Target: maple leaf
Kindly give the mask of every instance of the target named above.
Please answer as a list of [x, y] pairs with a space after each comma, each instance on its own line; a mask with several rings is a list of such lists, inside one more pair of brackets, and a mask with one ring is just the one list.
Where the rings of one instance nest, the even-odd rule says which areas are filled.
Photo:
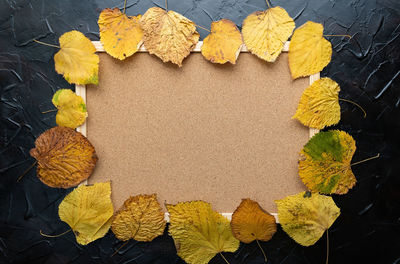
[[311, 75], [320, 72], [324, 67], [328, 65], [331, 59], [332, 51], [331, 43], [323, 37], [323, 28], [322, 24], [316, 23], [311, 21], [310, 20], [294, 31], [289, 47], [289, 51], [288, 55], [290, 71], [293, 79]]
[[340, 88], [336, 82], [329, 78], [321, 78], [305, 89], [301, 97], [296, 113], [292, 118], [297, 119], [304, 125], [313, 128], [322, 129], [328, 126], [337, 124], [340, 120], [341, 115], [338, 95]]
[[157, 200], [156, 193], [151, 195], [138, 195], [127, 199], [119, 211], [115, 215], [111, 228], [116, 237], [120, 240], [125, 241], [131, 239], [147, 242], [151, 241], [156, 237], [163, 234], [166, 223], [164, 219], [164, 214]]
[[98, 84], [98, 71], [99, 57], [96, 53], [96, 49], [90, 40], [78, 31], [74, 30], [63, 34], [59, 39], [60, 49], [54, 56], [55, 66], [56, 72], [63, 75], [66, 80], [70, 83], [82, 85], [85, 84]]
[[283, 8], [278, 6], [273, 8], [270, 8], [264, 11], [257, 11], [251, 14], [243, 21], [242, 32], [244, 41], [249, 51], [260, 58], [269, 62], [274, 62], [281, 52], [285, 43], [292, 34], [295, 24], [293, 20]]
[[91, 242], [104, 236], [108, 231], [110, 227], [113, 214], [113, 206], [111, 200], [111, 186], [109, 181], [105, 183], [96, 183], [91, 186], [82, 185], [78, 187], [66, 196], [60, 204], [58, 213], [61, 220], [65, 222], [70, 226], [76, 237], [77, 242], [82, 245], [86, 245]]
[[173, 238], [177, 247], [178, 255], [185, 261], [190, 264], [206, 264], [217, 254], [221, 254], [221, 252], [233, 252], [237, 250], [239, 246], [239, 241], [233, 235], [230, 226], [229, 220], [217, 212], [213, 211], [209, 203], [202, 201], [192, 201], [179, 203], [175, 205], [167, 205], [168, 212], [170, 213], [170, 222], [169, 233]]
[[72, 128], [76, 128], [84, 123], [86, 119], [87, 115], [87, 111], [85, 103], [82, 97], [77, 95], [72, 91], [68, 89], [60, 89], [53, 95], [52, 102], [58, 110], [56, 117], [56, 121], [57, 125]]
[[143, 42], [143, 32], [140, 26], [139, 21], [142, 15], [134, 16], [128, 16], [117, 8], [112, 9], [108, 8], [101, 11], [98, 21], [100, 36], [100, 40], [103, 45], [105, 51], [111, 56], [120, 60], [123, 60], [137, 52]]
[[236, 26], [231, 20], [223, 19], [218, 21], [212, 22], [211, 27], [211, 33], [204, 39], [203, 44], [201, 50], [202, 55], [208, 60], [214, 63], [218, 63], [223, 64], [227, 62], [234, 64], [236, 63], [236, 60], [240, 53], [241, 48], [243, 44], [242, 36], [239, 30]]
[[308, 189], [312, 191], [327, 194], [344, 194], [355, 185], [356, 179], [351, 169], [351, 161], [356, 149], [355, 141], [350, 135], [343, 131], [334, 130], [323, 132], [319, 132], [311, 138], [301, 151], [298, 165], [299, 169], [299, 176]]
[[171, 61], [173, 63], [181, 67], [183, 59], [188, 56], [195, 46], [199, 39], [199, 35], [196, 29], [195, 23], [183, 16], [171, 10], [167, 12], [163, 9], [157, 7], [153, 7], [148, 9], [140, 20], [140, 23], [144, 33], [144, 45], [150, 54], [154, 54], [165, 62]]
[[69, 188], [77, 185], [90, 176], [98, 159], [94, 148], [87, 138], [73, 129], [65, 127], [54, 127], [41, 134], [35, 141], [35, 148], [30, 150], [30, 155], [36, 159], [38, 164], [37, 169], [38, 178], [45, 184], [51, 187], [62, 188]]

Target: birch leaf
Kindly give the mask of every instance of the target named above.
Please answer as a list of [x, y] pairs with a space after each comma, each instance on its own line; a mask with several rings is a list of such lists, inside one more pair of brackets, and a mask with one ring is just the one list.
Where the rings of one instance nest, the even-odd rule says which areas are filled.
[[87, 111], [85, 103], [82, 97], [77, 95], [72, 91], [68, 89], [60, 89], [53, 95], [52, 102], [58, 110], [56, 117], [56, 121], [57, 125], [72, 128], [76, 128], [84, 123], [86, 119], [87, 115]]

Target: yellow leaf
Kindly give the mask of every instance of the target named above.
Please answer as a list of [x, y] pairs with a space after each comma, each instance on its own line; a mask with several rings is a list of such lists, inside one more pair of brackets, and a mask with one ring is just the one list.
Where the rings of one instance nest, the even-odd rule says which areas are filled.
[[315, 244], [320, 239], [323, 234], [334, 222], [340, 214], [340, 210], [336, 205], [331, 197], [322, 195], [316, 193], [312, 193], [301, 192], [301, 193], [289, 196], [283, 199], [275, 201], [277, 205], [279, 222], [286, 233], [299, 244], [305, 246], [309, 246]]
[[151, 195], [138, 195], [127, 199], [121, 209], [115, 215], [111, 228], [116, 237], [120, 240], [125, 241], [131, 239], [147, 242], [151, 241], [156, 237], [163, 234], [166, 223], [164, 219], [164, 214], [157, 200], [156, 193]]
[[340, 88], [336, 82], [329, 78], [322, 78], [316, 81], [305, 90], [302, 95], [296, 112], [292, 118], [298, 119], [303, 125], [314, 128], [321, 129], [325, 128], [325, 127], [337, 124], [340, 120], [340, 115], [341, 117], [338, 95]]
[[327, 194], [344, 194], [355, 185], [356, 179], [351, 169], [351, 160], [355, 152], [356, 148], [354, 139], [344, 131], [334, 130], [324, 132], [320, 132], [313, 136], [300, 152], [299, 167], [299, 176], [308, 189], [312, 191]]
[[132, 55], [137, 52], [143, 42], [143, 32], [140, 26], [139, 21], [142, 15], [134, 16], [128, 16], [120, 11], [118, 8], [112, 9], [108, 8], [101, 11], [98, 22], [100, 33], [100, 40], [106, 52], [113, 57], [122, 60]]
[[37, 169], [37, 176], [43, 183], [51, 187], [58, 188], [69, 188], [77, 185], [90, 176], [98, 159], [96, 155], [95, 150], [91, 143], [81, 133], [77, 132], [73, 129], [65, 127], [54, 127], [41, 134], [35, 141], [35, 148], [30, 150], [30, 155], [36, 159], [38, 164]]
[[323, 27], [321, 24], [309, 21], [295, 30], [292, 37], [289, 48], [289, 53], [288, 55], [290, 71], [293, 79], [300, 77], [308, 76], [320, 72], [326, 66], [328, 65], [331, 59], [332, 51], [331, 43], [323, 37]]
[[170, 213], [170, 220], [169, 233], [173, 238], [177, 247], [178, 255], [185, 261], [190, 264], [206, 264], [217, 254], [223, 252], [233, 252], [237, 250], [239, 246], [239, 241], [233, 235], [231, 230], [229, 221], [219, 213], [213, 211], [210, 204], [202, 201], [193, 201], [189, 202], [179, 203], [175, 205], [167, 205], [168, 212]]
[[140, 23], [144, 33], [144, 45], [150, 54], [154, 54], [165, 62], [171, 61], [171, 62], [180, 66], [181, 68], [183, 59], [188, 56], [195, 46], [199, 39], [199, 35], [196, 29], [195, 23], [183, 16], [173, 11], [166, 11], [157, 7], [153, 7], [148, 9], [140, 20]]
[[226, 19], [222, 19], [211, 24], [211, 33], [204, 39], [203, 44], [201, 50], [202, 55], [208, 60], [214, 63], [218, 63], [223, 64], [229, 61], [230, 63], [235, 64], [236, 60], [240, 53], [241, 48], [243, 44], [242, 36], [239, 30], [236, 26], [232, 21]]
[[269, 62], [274, 62], [281, 52], [285, 43], [292, 34], [295, 24], [293, 20], [283, 8], [276, 6], [278, 7], [270, 8], [264, 11], [257, 11], [249, 15], [243, 22], [242, 32], [244, 41], [248, 50], [260, 58]]
[[56, 72], [63, 75], [66, 80], [70, 83], [82, 85], [85, 84], [98, 84], [98, 72], [99, 56], [95, 52], [96, 50], [91, 41], [80, 32], [74, 30], [63, 34], [59, 39], [60, 47], [61, 49], [54, 55], [55, 67]]
[[86, 105], [85, 104], [83, 98], [77, 95], [72, 91], [68, 89], [59, 89], [53, 96], [52, 101], [54, 105], [58, 110], [56, 117], [56, 123], [60, 126], [68, 127], [72, 128], [76, 128], [84, 123], [86, 119], [87, 115]]
[[86, 245], [91, 242], [104, 236], [108, 231], [110, 227], [113, 214], [113, 206], [111, 200], [111, 186], [109, 181], [105, 183], [97, 183], [91, 186], [87, 186], [81, 185], [68, 194], [59, 205], [59, 216], [61, 220], [65, 222], [70, 226], [76, 237], [77, 242], [82, 245]]
[[277, 227], [276, 226], [275, 217], [270, 214], [262, 209], [258, 203], [249, 199], [243, 199], [241, 203], [235, 211], [232, 216], [231, 225], [232, 231], [235, 237], [242, 242], [246, 243], [250, 243], [255, 240], [266, 241], [270, 240], [276, 231]]

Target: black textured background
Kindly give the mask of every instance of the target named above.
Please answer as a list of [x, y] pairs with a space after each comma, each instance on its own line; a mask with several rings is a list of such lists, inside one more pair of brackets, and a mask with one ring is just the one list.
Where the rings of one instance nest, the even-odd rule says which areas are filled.
[[[0, 161], [0, 263], [184, 263], [176, 254], [172, 239], [165, 234], [150, 243], [139, 243], [132, 241], [118, 254], [111, 258], [113, 251], [122, 244], [109, 232], [105, 237], [86, 246], [78, 246], [72, 233], [58, 238], [44, 238], [38, 233], [41, 228], [45, 233], [56, 234], [67, 230], [68, 226], [59, 220], [57, 212], [58, 205], [69, 190], [49, 188], [39, 181], [32, 169], [19, 184], [15, 180], [34, 160], [28, 155], [36, 137], [48, 128], [55, 126], [55, 113], [41, 114], [45, 110], [52, 109], [51, 98], [56, 89], [72, 87], [55, 71], [53, 57], [55, 49], [34, 43], [32, 38], [57, 45], [60, 34], [73, 29], [81, 31], [92, 40], [99, 40], [97, 20], [100, 11], [107, 7], [122, 7], [124, 1], [78, 0], [0, 0]], [[354, 38], [328, 37], [333, 45], [332, 61], [321, 75], [331, 77], [341, 85], [340, 97], [350, 99], [360, 103], [367, 110], [368, 116], [363, 120], [361, 111], [346, 103], [342, 104], [342, 119], [337, 127], [350, 133], [357, 140], [357, 150], [353, 160], [360, 160], [381, 153], [380, 159], [352, 167], [359, 183], [345, 196], [333, 196], [342, 213], [330, 230], [330, 263], [400, 263], [400, 48], [400, 0], [272, 0], [272, 6], [280, 5], [286, 9], [299, 26], [309, 19], [324, 24], [326, 34], [350, 34]], [[209, 27], [211, 21], [223, 18], [232, 19], [239, 27], [245, 17], [253, 11], [266, 9], [265, 0], [169, 0], [168, 8], [179, 12], [201, 25]], [[280, 228], [271, 241], [262, 244], [269, 258], [269, 263], [324, 263], [326, 246], [325, 235], [315, 246], [305, 247], [297, 245]], [[242, 245], [236, 253], [225, 253], [230, 263], [263, 263], [263, 258], [255, 243], [248, 245]], [[164, 0], [128, 0], [127, 11], [129, 15], [143, 14], [150, 6], [164, 6]], [[218, 255], [210, 263], [224, 263]], [[208, 33], [199, 29], [202, 39]]]

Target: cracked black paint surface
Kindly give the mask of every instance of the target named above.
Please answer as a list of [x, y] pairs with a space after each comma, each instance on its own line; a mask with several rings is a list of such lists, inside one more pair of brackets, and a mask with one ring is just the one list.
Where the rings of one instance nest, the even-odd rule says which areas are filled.
[[[67, 230], [68, 226], [59, 220], [57, 210], [60, 202], [70, 190], [48, 188], [39, 181], [32, 169], [19, 184], [15, 180], [34, 160], [28, 155], [36, 137], [45, 130], [56, 125], [54, 113], [40, 114], [51, 107], [51, 95], [58, 89], [72, 87], [54, 71], [53, 55], [56, 51], [52, 48], [36, 44], [31, 39], [37, 39], [50, 43], [57, 43], [59, 36], [65, 32], [74, 29], [81, 31], [93, 41], [99, 38], [97, 20], [100, 11], [107, 7], [123, 7], [123, 1], [89, 0], [82, 1], [74, 0], [53, 1], [49, 0], [0, 0], [0, 208], [0, 263], [184, 263], [176, 254], [172, 239], [166, 233], [150, 243], [131, 242], [113, 258], [109, 256], [122, 244], [110, 232], [103, 238], [84, 247], [77, 244], [72, 233], [58, 238], [44, 238], [39, 233], [40, 229], [47, 233], [56, 234]], [[325, 34], [350, 34], [354, 38], [328, 37], [333, 46], [332, 61], [321, 75], [331, 77], [341, 85], [340, 97], [353, 100], [364, 106], [368, 114], [364, 120], [360, 111], [348, 103], [342, 103], [342, 119], [337, 127], [348, 132], [357, 140], [357, 150], [353, 160], [358, 160], [381, 153], [381, 159], [353, 167], [358, 183], [347, 195], [333, 197], [343, 213], [330, 230], [330, 263], [400, 263], [400, 48], [400, 2], [396, 0], [274, 0], [271, 4], [283, 6], [295, 20], [298, 27], [308, 20], [324, 23]], [[178, 11], [202, 26], [209, 26], [211, 21], [226, 18], [233, 20], [240, 27], [244, 18], [253, 11], [266, 9], [267, 5], [264, 0], [168, 0], [169, 9]], [[267, 253], [269, 263], [321, 263], [325, 262], [326, 242], [324, 237], [312, 247], [303, 247], [298, 245], [280, 229], [271, 241], [262, 244]], [[238, 252], [224, 254], [231, 263], [263, 263], [263, 258], [255, 243], [247, 245], [242, 244]], [[129, 15], [143, 14], [146, 9], [152, 6], [164, 6], [164, 0], [127, 0], [127, 11]], [[218, 255], [210, 263], [225, 263]], [[199, 29], [202, 39], [208, 33]]]

